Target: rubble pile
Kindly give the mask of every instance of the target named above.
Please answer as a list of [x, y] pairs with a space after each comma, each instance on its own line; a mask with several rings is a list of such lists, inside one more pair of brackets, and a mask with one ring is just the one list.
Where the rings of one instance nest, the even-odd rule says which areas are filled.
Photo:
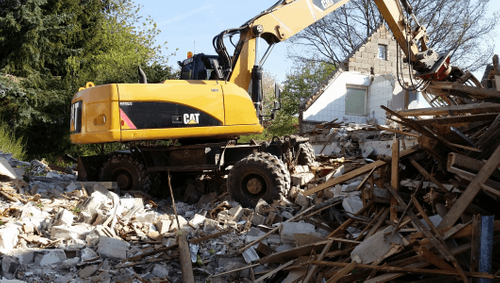
[[[500, 174], [499, 103], [485, 103], [395, 112], [387, 109], [391, 119], [402, 125], [399, 129], [385, 128], [376, 135], [391, 136], [390, 154], [380, 155], [374, 151], [352, 150], [347, 156], [323, 155], [311, 166], [290, 167], [292, 186], [288, 196], [272, 203], [260, 200], [255, 208], [245, 208], [230, 198], [226, 190], [224, 181], [203, 177], [172, 189], [177, 193], [175, 198], [155, 199], [143, 192], [119, 192], [114, 182], [78, 182], [72, 168], [59, 168], [55, 171], [41, 161], [20, 162], [7, 155], [0, 157], [0, 174], [5, 177], [0, 189], [0, 229], [1, 275], [5, 282], [98, 282], [385, 282], [396, 280], [403, 282], [468, 281], [477, 279], [495, 281], [500, 280]], [[363, 127], [349, 132], [349, 137], [364, 135], [367, 128]], [[408, 135], [417, 140], [418, 145], [410, 146], [401, 140]]]

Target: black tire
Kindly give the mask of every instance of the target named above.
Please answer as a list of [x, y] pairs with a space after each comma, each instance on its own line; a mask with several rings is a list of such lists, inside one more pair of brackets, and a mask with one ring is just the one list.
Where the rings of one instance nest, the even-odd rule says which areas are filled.
[[100, 178], [101, 181], [113, 181], [118, 183], [119, 190], [137, 190], [148, 191], [151, 186], [151, 181], [147, 172], [144, 168], [143, 164], [131, 156], [119, 154], [111, 156], [101, 169]]
[[299, 144], [299, 149], [298, 164], [301, 165], [306, 165], [310, 167], [314, 165], [316, 159], [315, 152], [312, 146], [309, 142], [305, 142], [307, 143], [303, 143]]
[[228, 190], [231, 196], [240, 203], [243, 207], [255, 207], [259, 199], [263, 199], [270, 203], [274, 200], [280, 199], [280, 195], [286, 197], [290, 188], [290, 176], [282, 161], [272, 154], [261, 152], [260, 153], [252, 154], [237, 162], [230, 171], [227, 181]]

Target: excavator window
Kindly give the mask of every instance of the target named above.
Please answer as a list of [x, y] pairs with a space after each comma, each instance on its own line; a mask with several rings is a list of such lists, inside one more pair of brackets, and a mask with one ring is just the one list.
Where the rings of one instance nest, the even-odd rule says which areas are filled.
[[201, 53], [178, 63], [181, 67], [181, 80], [216, 80], [220, 79], [218, 69], [219, 69], [218, 60], [218, 56], [210, 55], [206, 55]]

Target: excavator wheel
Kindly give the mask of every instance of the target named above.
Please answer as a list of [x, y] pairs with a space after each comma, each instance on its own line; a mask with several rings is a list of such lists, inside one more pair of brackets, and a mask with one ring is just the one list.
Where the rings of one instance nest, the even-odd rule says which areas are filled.
[[272, 154], [260, 152], [248, 156], [237, 162], [230, 171], [227, 181], [228, 190], [231, 196], [245, 207], [254, 207], [261, 198], [270, 203], [274, 200], [279, 199], [281, 195], [286, 196], [290, 188], [290, 176], [282, 161]]
[[103, 166], [101, 170], [100, 177], [100, 181], [113, 181], [117, 183], [120, 190], [137, 190], [148, 191], [151, 186], [151, 181], [147, 171], [144, 168], [143, 164], [129, 155], [118, 154], [111, 157], [108, 160]]
[[305, 142], [307, 143], [302, 143], [299, 145], [299, 149], [298, 164], [301, 165], [306, 165], [310, 167], [314, 165], [316, 157], [315, 156], [315, 152], [312, 146], [309, 142]]

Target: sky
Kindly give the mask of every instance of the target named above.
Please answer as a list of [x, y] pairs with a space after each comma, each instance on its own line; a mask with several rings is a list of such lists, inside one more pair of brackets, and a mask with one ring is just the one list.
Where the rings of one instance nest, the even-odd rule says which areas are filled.
[[[145, 16], [150, 15], [157, 24], [162, 33], [157, 38], [158, 44], [167, 41], [168, 50], [164, 54], [169, 54], [175, 51], [176, 55], [169, 58], [168, 65], [178, 66], [177, 62], [186, 59], [187, 52], [211, 54], [216, 54], [212, 44], [212, 39], [223, 30], [239, 27], [247, 21], [274, 4], [278, 0], [202, 0], [180, 1], [150, 0], [135, 1], [142, 6], [140, 13]], [[283, 81], [292, 64], [286, 57], [286, 44], [283, 42], [276, 45], [264, 66], [265, 70], [276, 76], [278, 81]], [[267, 43], [262, 45], [267, 48]], [[227, 41], [225, 45], [230, 45]]]
[[[161, 34], [157, 36], [157, 44], [167, 41], [165, 54], [177, 53], [169, 58], [168, 64], [177, 68], [177, 62], [186, 59], [187, 52], [211, 54], [216, 54], [212, 45], [212, 38], [224, 30], [239, 27], [244, 23], [277, 2], [277, 0], [204, 0], [179, 1], [157, 0], [142, 0], [134, 2], [142, 6], [140, 14], [144, 16], [151, 16], [161, 30]], [[264, 66], [264, 70], [276, 77], [277, 81], [283, 82], [293, 66], [291, 60], [287, 59], [287, 48], [290, 44], [285, 41], [276, 45]], [[500, 39], [495, 44], [495, 52], [500, 55]], [[493, 5], [498, 0], [492, 0], [490, 11], [499, 9]], [[475, 76], [483, 76], [478, 71]], [[498, 30], [494, 37], [499, 38]]]

